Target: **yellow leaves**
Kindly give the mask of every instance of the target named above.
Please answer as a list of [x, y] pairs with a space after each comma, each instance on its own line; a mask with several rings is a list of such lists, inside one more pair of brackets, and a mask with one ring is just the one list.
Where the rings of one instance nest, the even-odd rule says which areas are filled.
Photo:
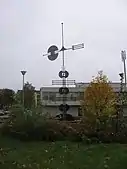
[[97, 77], [94, 77], [91, 82], [90, 84], [85, 91], [84, 96], [84, 101], [86, 110], [90, 113], [91, 112], [99, 116], [103, 114], [104, 115], [111, 115], [109, 114], [114, 113], [115, 109], [116, 96], [114, 92], [112, 87], [110, 85], [108, 79], [106, 75], [103, 75], [103, 74], [102, 70], [100, 73], [99, 71]]

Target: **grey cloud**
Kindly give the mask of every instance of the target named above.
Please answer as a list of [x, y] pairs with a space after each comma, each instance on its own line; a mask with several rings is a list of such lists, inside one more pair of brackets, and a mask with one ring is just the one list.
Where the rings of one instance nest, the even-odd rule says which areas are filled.
[[122, 65], [120, 57], [120, 50], [127, 49], [127, 16], [127, 8], [126, 1], [106, 0], [66, 0], [24, 0], [20, 1], [14, 0], [1, 0], [0, 3], [0, 63], [1, 77], [0, 88], [5, 87], [17, 89], [21, 88], [22, 82], [22, 78], [20, 72], [21, 69], [25, 69], [28, 71], [26, 75], [26, 80], [31, 82], [38, 88], [44, 85], [50, 85], [52, 79], [58, 79], [58, 72], [61, 67], [61, 55], [55, 62], [51, 63], [47, 58], [42, 56], [43, 53], [47, 52], [47, 48], [52, 44], [56, 44], [59, 48], [61, 45], [61, 26], [60, 24], [63, 20], [64, 24], [65, 42], [67, 47], [77, 43], [84, 42], [85, 44], [85, 49], [77, 51], [70, 51], [66, 52], [66, 67], [70, 72], [70, 79], [75, 79], [78, 81], [89, 81], [93, 75], [96, 75], [97, 71], [101, 69], [108, 75], [111, 81], [119, 81], [118, 73], [122, 70]]

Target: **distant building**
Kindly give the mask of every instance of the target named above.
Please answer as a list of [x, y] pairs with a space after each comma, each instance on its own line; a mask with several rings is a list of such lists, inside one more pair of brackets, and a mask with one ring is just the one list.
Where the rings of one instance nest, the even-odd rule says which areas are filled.
[[[41, 103], [42, 107], [43, 105], [43, 110], [45, 113], [47, 112], [53, 116], [57, 116], [56, 115], [61, 113], [59, 109], [59, 105], [62, 104], [62, 98], [60, 94], [59, 93], [59, 87], [43, 87], [40, 89]], [[70, 107], [68, 113], [74, 116], [79, 116], [80, 114], [80, 110], [81, 100], [83, 100], [85, 88], [90, 84], [88, 83], [77, 83], [76, 82], [75, 87], [70, 87], [69, 90], [69, 94], [67, 96], [67, 103]], [[120, 90], [120, 83], [111, 83], [112, 88], [113, 86], [114, 92], [119, 92]]]

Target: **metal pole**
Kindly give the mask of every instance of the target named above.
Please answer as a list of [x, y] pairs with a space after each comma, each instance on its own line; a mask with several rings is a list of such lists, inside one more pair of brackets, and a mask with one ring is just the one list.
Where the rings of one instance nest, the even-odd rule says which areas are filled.
[[[64, 58], [65, 60], [64, 56], [64, 52], [65, 48], [64, 47], [64, 38], [63, 27], [63, 23], [61, 23], [62, 27], [62, 64], [63, 62], [62, 66], [62, 70], [64, 73], [65, 69], [65, 61]], [[67, 104], [66, 103], [66, 96], [67, 95], [63, 94], [63, 105]], [[62, 80], [63, 80], [63, 87], [66, 87], [66, 79], [64, 76]], [[63, 115], [63, 119], [65, 119], [65, 117], [66, 111], [64, 106]]]
[[120, 93], [120, 118], [123, 114], [123, 83], [124, 75], [125, 74], [121, 73], [121, 77], [120, 82], [121, 80]]
[[126, 59], [126, 51], [124, 49], [122, 52], [121, 50], [121, 55], [124, 68], [124, 74], [125, 82], [124, 87], [126, 92], [127, 77], [126, 76], [126, 61], [125, 63]]
[[22, 77], [23, 75], [23, 80], [22, 93], [22, 100], [23, 110], [24, 112], [24, 77], [26, 73], [26, 71], [21, 71]]
[[126, 65], [125, 60], [123, 61], [124, 67], [124, 71], [125, 83], [125, 92], [126, 90], [127, 79], [126, 76]]
[[23, 90], [22, 88], [23, 94], [23, 99], [22, 97], [23, 101], [22, 99], [23, 103], [23, 112], [24, 110], [24, 74], [23, 76]]
[[64, 72], [65, 69], [64, 56], [64, 41], [63, 28], [63, 23], [61, 23], [62, 25], [62, 59], [63, 63], [62, 68]]
[[[65, 69], [65, 63], [64, 50], [65, 49], [64, 46], [64, 40], [63, 27], [63, 23], [61, 23], [62, 25], [62, 64], [63, 62], [62, 66], [62, 70], [64, 73]], [[67, 78], [63, 77], [63, 87], [66, 87], [66, 79]]]
[[118, 101], [117, 105], [118, 103], [117, 116], [116, 129], [116, 134], [119, 130], [119, 129], [120, 125], [119, 127], [120, 123], [119, 124], [120, 120], [120, 119], [123, 114], [123, 95], [122, 97], [123, 91], [123, 83], [124, 73], [120, 73], [119, 76], [120, 74], [120, 88], [118, 96]]
[[121, 80], [120, 78], [121, 82], [120, 95], [120, 104], [121, 108], [120, 111], [121, 109], [120, 115], [121, 115], [123, 111], [122, 112], [123, 108], [122, 110], [123, 106], [122, 108], [123, 104], [123, 97], [122, 99], [123, 91], [123, 78], [121, 76]]

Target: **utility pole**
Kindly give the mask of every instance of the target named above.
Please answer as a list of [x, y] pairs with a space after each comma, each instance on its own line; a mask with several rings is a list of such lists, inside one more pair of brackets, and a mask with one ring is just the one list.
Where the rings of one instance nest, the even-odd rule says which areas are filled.
[[26, 71], [21, 71], [22, 77], [23, 75], [23, 79], [22, 92], [22, 99], [23, 111], [24, 113], [24, 108], [25, 110], [24, 105], [24, 77], [26, 73]]
[[126, 87], [127, 83], [126, 70], [126, 51], [124, 50], [125, 51], [121, 51], [121, 56], [123, 64], [124, 72], [124, 76], [125, 82], [124, 87], [126, 88], [124, 88], [126, 92], [126, 89], [127, 85]]

